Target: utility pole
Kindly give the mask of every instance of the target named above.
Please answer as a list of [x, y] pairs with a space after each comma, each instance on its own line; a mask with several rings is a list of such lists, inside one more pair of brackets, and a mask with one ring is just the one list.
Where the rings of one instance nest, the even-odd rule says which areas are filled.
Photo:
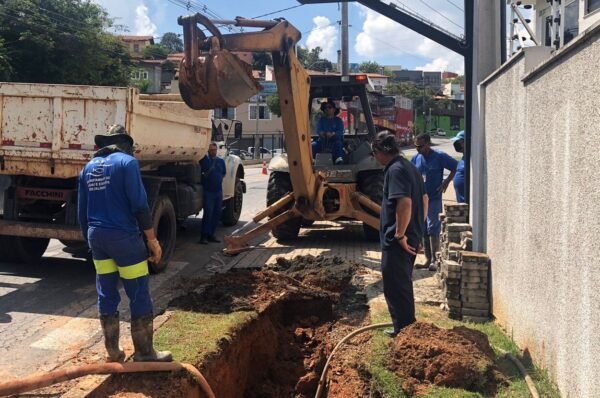
[[349, 69], [348, 36], [348, 2], [341, 2], [341, 15], [342, 19], [341, 24], [341, 67], [342, 81], [348, 81]]
[[259, 149], [260, 144], [259, 133], [259, 113], [260, 97], [260, 93], [257, 93], [256, 96], [255, 114], [256, 120], [256, 128], [254, 140], [254, 154], [253, 158], [256, 159], [262, 158], [262, 154]]

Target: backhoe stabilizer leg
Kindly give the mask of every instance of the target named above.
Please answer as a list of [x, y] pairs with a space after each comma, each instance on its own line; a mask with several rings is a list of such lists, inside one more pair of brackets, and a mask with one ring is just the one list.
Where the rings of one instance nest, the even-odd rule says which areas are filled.
[[301, 216], [296, 209], [292, 208], [276, 216], [268, 221], [241, 235], [230, 235], [224, 237], [225, 245], [224, 254], [231, 255], [235, 255], [246, 250], [249, 250], [248, 242], [262, 235], [293, 218]]

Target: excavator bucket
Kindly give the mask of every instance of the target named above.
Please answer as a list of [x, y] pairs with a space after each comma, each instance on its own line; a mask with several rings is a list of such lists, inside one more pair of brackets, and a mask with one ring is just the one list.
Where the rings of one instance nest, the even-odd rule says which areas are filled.
[[[222, 37], [217, 27], [208, 19], [199, 13], [195, 15], [180, 18], [179, 23], [184, 27], [184, 35], [185, 53], [179, 69], [179, 83], [180, 93], [185, 103], [192, 109], [212, 109], [222, 107], [235, 107], [243, 103], [249, 98], [259, 92], [262, 88], [253, 77], [251, 66], [242, 61], [235, 55], [229, 51], [221, 48]], [[198, 28], [197, 23], [204, 25], [213, 36], [208, 37]]]

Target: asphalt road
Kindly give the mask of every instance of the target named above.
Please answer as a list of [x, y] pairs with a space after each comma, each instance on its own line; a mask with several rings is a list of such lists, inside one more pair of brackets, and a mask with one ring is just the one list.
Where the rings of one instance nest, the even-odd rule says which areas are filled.
[[[64, 365], [103, 358], [101, 333], [97, 316], [94, 267], [85, 260], [67, 252], [65, 247], [57, 241], [52, 241], [41, 262], [33, 267], [9, 263], [0, 263], [0, 380], [6, 380], [42, 371], [49, 371]], [[222, 244], [198, 245], [201, 216], [187, 220], [184, 230], [178, 231], [177, 248], [167, 270], [151, 277], [151, 289], [157, 314], [164, 310], [170, 300], [180, 292], [179, 287], [191, 278], [208, 276], [207, 266], [212, 261], [211, 257], [222, 250]], [[261, 168], [247, 168], [246, 175], [247, 193], [244, 198], [243, 212], [239, 226], [265, 207], [268, 176], [261, 174]], [[122, 300], [120, 307], [121, 319], [129, 322], [128, 300], [121, 290]], [[222, 235], [230, 232], [236, 227], [219, 229], [217, 235]], [[129, 332], [121, 340], [127, 347]]]
[[[43, 371], [49, 371], [65, 365], [94, 360], [101, 360], [104, 355], [96, 305], [95, 274], [93, 266], [83, 258], [71, 253], [58, 241], [52, 241], [42, 260], [35, 267], [9, 263], [0, 263], [0, 380], [7, 380]], [[200, 233], [201, 216], [189, 218], [183, 230], [178, 231], [177, 248], [166, 272], [151, 277], [151, 288], [156, 311], [160, 314], [167, 306], [169, 301], [181, 292], [181, 287], [192, 278], [208, 276], [211, 257], [219, 254], [223, 244], [197, 245]], [[239, 226], [265, 207], [268, 176], [261, 174], [261, 168], [255, 166], [246, 168], [247, 193], [244, 198], [243, 211]], [[122, 300], [120, 307], [122, 326], [126, 329], [129, 318], [128, 302], [125, 294], [121, 290]], [[450, 139], [434, 138], [435, 147], [456, 156]], [[129, 332], [125, 331], [121, 340], [127, 350], [129, 342]], [[236, 227], [218, 229], [218, 236], [232, 232]], [[413, 147], [402, 151], [409, 159], [416, 153]]]

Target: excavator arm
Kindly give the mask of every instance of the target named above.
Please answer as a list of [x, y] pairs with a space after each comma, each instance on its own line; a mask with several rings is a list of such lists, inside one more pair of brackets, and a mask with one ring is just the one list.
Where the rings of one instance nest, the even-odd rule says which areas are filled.
[[[182, 97], [188, 106], [194, 109], [213, 109], [217, 107], [234, 107], [240, 105], [259, 92], [261, 88], [253, 77], [250, 66], [239, 59], [233, 52], [270, 52], [272, 56], [282, 115], [283, 128], [286, 142], [290, 174], [295, 202], [300, 211], [310, 208], [317, 192], [317, 178], [312, 167], [308, 108], [310, 81], [310, 77], [297, 58], [295, 51], [296, 46], [302, 34], [286, 20], [257, 20], [240, 18], [230, 21], [211, 21], [200, 13], [190, 16], [180, 17], [178, 23], [183, 26], [185, 53], [179, 70], [179, 84]], [[228, 34], [222, 35], [216, 25], [226, 24], [250, 28], [265, 28], [261, 31]], [[199, 23], [213, 36], [206, 36], [205, 31], [198, 28]]]
[[[180, 17], [178, 21], [184, 32], [184, 58], [181, 63], [179, 73], [179, 85], [182, 98], [192, 109], [213, 109], [219, 107], [236, 107], [260, 92], [261, 87], [253, 77], [250, 65], [241, 61], [237, 54], [245, 52], [271, 52], [280, 103], [292, 191], [257, 215], [245, 225], [225, 238], [226, 246], [225, 253], [234, 254], [247, 249], [249, 241], [290, 220], [301, 216], [311, 220], [332, 220], [344, 217], [360, 220], [378, 230], [379, 220], [363, 209], [368, 208], [373, 213], [379, 213], [379, 205], [356, 190], [356, 184], [329, 184], [321, 174], [314, 171], [311, 152], [311, 137], [309, 111], [310, 77], [296, 56], [296, 46], [302, 34], [286, 20], [252, 20], [238, 17], [234, 20], [210, 20], [201, 14]], [[322, 199], [329, 188], [339, 192], [339, 211], [327, 214]], [[222, 34], [216, 25], [233, 25], [244, 28], [261, 28], [263, 30], [229, 34]], [[269, 216], [269, 221], [257, 224]]]

